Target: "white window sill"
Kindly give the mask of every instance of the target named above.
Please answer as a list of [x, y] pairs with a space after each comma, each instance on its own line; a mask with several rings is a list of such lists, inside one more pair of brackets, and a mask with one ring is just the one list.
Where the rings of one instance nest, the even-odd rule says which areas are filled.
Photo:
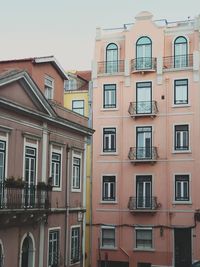
[[78, 261], [74, 263], [70, 263], [70, 266], [76, 265], [81, 263], [79, 262], [81, 261]]
[[150, 252], [155, 252], [155, 249], [153, 248], [135, 248], [132, 250], [137, 251]]
[[99, 154], [102, 156], [118, 156], [119, 155], [118, 152], [103, 152]]
[[118, 111], [120, 109], [116, 108], [101, 108], [100, 111], [107, 111], [105, 112], [110, 111]]
[[180, 108], [187, 107], [191, 107], [191, 105], [189, 104], [174, 104], [173, 103], [172, 108]]
[[58, 187], [54, 187], [53, 185], [52, 190], [52, 191], [59, 192], [63, 191], [62, 190], [59, 186], [59, 189]]
[[76, 193], [80, 193], [81, 191], [81, 189], [71, 189], [71, 192]]
[[110, 204], [118, 204], [118, 202], [116, 201], [100, 201], [100, 204], [107, 204], [105, 205]]
[[192, 152], [190, 149], [188, 150], [174, 150], [173, 149], [172, 154], [191, 154]]
[[192, 201], [190, 200], [188, 201], [173, 201], [172, 204], [175, 205], [192, 205]]

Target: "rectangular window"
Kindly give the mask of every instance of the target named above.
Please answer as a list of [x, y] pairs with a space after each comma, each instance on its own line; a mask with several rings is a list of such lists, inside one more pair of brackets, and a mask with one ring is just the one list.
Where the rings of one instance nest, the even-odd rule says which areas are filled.
[[24, 203], [26, 207], [33, 207], [35, 203], [35, 192], [36, 174], [36, 148], [29, 146], [25, 146], [25, 180], [26, 184], [24, 196]]
[[78, 86], [77, 88], [77, 81], [74, 79], [68, 79], [70, 80], [66, 80], [64, 84], [64, 87], [65, 91], [72, 90], [77, 90]]
[[116, 177], [114, 176], [103, 176], [102, 193], [102, 200], [105, 201], [115, 201], [116, 199], [115, 193], [116, 191]]
[[45, 97], [50, 100], [54, 99], [53, 98], [54, 83], [54, 79], [53, 79], [50, 77], [45, 77]]
[[175, 175], [175, 201], [189, 201], [189, 175]]
[[80, 261], [80, 227], [73, 227], [71, 230], [71, 264], [76, 263]]
[[101, 230], [101, 244], [102, 248], [115, 248], [115, 228], [113, 227], [102, 227]]
[[104, 128], [103, 131], [103, 152], [116, 152], [116, 128]]
[[175, 125], [175, 149], [176, 151], [189, 150], [189, 129], [188, 125]]
[[142, 249], [146, 250], [144, 249], [151, 249], [153, 247], [152, 242], [152, 229], [140, 229], [136, 228], [135, 230], [136, 234], [136, 248]]
[[0, 182], [3, 182], [5, 178], [5, 167], [6, 151], [6, 142], [1, 140], [0, 141]]
[[72, 103], [72, 110], [77, 113], [83, 115], [84, 115], [84, 100], [73, 100]]
[[73, 156], [73, 162], [72, 179], [72, 189], [75, 190], [80, 190], [81, 184], [81, 158], [77, 156]]
[[106, 108], [116, 108], [116, 84], [107, 84], [105, 85], [104, 86], [104, 96], [103, 107]]
[[61, 170], [61, 155], [60, 153], [52, 152], [52, 156], [51, 169], [51, 173], [53, 185], [55, 187], [60, 187]]
[[59, 230], [50, 230], [49, 233], [49, 244], [48, 261], [48, 265], [49, 267], [58, 266], [59, 262]]
[[136, 113], [139, 114], [151, 114], [152, 112], [152, 82], [140, 82], [136, 83], [136, 100], [137, 98], [136, 107]]
[[144, 127], [136, 127], [136, 149], [136, 158], [139, 159], [151, 159], [152, 157], [152, 128], [151, 126], [147, 127], [146, 126]]
[[188, 79], [183, 79], [179, 80], [175, 80], [174, 83], [174, 104], [179, 105], [184, 104], [188, 104]]
[[136, 207], [139, 209], [151, 209], [152, 207], [152, 176], [148, 175], [150, 176], [146, 175], [148, 176], [137, 176], [136, 179]]

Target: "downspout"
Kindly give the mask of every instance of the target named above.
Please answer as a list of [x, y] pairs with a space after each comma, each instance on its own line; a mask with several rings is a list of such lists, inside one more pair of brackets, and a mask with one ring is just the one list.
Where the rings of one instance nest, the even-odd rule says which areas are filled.
[[70, 163], [69, 158], [70, 148], [68, 144], [67, 143], [66, 152], [66, 172], [65, 189], [65, 207], [66, 209], [65, 216], [64, 229], [65, 227], [64, 234], [64, 265], [65, 267], [68, 266], [68, 253], [69, 245], [68, 247], [69, 239], [69, 219], [69, 165]]
[[[45, 182], [46, 184], [47, 174], [47, 159], [48, 141], [48, 133], [47, 124], [45, 123], [43, 123], [42, 144], [42, 182]], [[44, 231], [45, 225], [44, 227], [44, 222], [41, 222], [40, 225], [39, 242], [39, 267], [43, 267], [44, 259]]]
[[[91, 158], [90, 165], [90, 199], [89, 203], [90, 207], [89, 229], [89, 238], [90, 236], [89, 245], [89, 256], [90, 254], [89, 262], [89, 266], [91, 266], [92, 262], [92, 183], [93, 165], [93, 136], [91, 136], [90, 143], [90, 160]], [[89, 127], [91, 127], [92, 129], [93, 123], [93, 119], [92, 115], [93, 115], [92, 111], [93, 99], [93, 90], [92, 92], [93, 87], [93, 83], [91, 80], [89, 83]]]
[[[87, 137], [85, 137], [84, 150], [84, 163], [83, 180], [83, 208], [87, 207], [86, 206], [86, 181], [87, 177], [86, 168], [86, 164], [87, 148]], [[85, 240], [86, 220], [86, 216], [83, 212], [83, 216], [82, 231], [83, 235], [82, 236], [82, 262], [83, 262], [82, 266], [85, 267]]]

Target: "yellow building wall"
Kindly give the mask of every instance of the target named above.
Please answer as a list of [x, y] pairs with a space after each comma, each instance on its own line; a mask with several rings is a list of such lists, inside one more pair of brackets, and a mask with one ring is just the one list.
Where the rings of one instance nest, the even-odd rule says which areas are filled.
[[68, 91], [64, 93], [64, 106], [67, 108], [72, 110], [72, 101], [75, 100], [84, 100], [84, 116], [88, 117], [88, 111], [89, 113], [88, 104], [88, 91], [78, 91], [74, 90], [72, 91]]
[[[86, 216], [85, 243], [85, 250], [86, 254], [85, 263], [85, 267], [90, 267], [90, 217], [91, 217], [90, 210], [90, 199], [91, 187], [90, 183], [91, 171], [91, 146], [90, 142], [87, 146], [86, 157]], [[89, 100], [88, 91], [78, 91], [72, 90], [74, 91], [68, 91], [64, 93], [64, 106], [67, 108], [72, 110], [72, 101], [75, 100], [84, 100], [84, 116], [88, 117], [89, 115], [89, 106], [88, 102]]]

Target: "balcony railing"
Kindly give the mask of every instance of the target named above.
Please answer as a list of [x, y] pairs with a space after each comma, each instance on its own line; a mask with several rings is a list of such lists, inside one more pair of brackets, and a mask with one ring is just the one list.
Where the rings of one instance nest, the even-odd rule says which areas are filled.
[[132, 162], [153, 162], [157, 161], [158, 156], [157, 149], [156, 147], [131, 147], [129, 152], [128, 157]]
[[136, 102], [130, 102], [129, 108], [128, 110], [129, 114], [133, 117], [142, 116], [156, 116], [157, 112], [158, 114], [157, 102], [155, 101], [140, 101]]
[[115, 74], [124, 72], [124, 60], [119, 60], [117, 61], [108, 61], [98, 62], [98, 74]]
[[157, 66], [156, 59], [157, 58], [147, 57], [141, 57], [133, 59], [131, 61], [131, 72], [144, 71], [155, 71], [156, 69], [156, 64]]
[[165, 57], [163, 59], [163, 68], [166, 69], [180, 69], [191, 68], [193, 65], [193, 55], [191, 54], [187, 54], [185, 55], [181, 55]]
[[158, 208], [157, 197], [130, 197], [129, 200], [128, 205], [128, 209], [131, 211], [156, 211]]
[[44, 188], [39, 188], [35, 185], [28, 186], [26, 185], [21, 188], [5, 186], [5, 184], [1, 182], [0, 187], [0, 210], [9, 209], [46, 209], [50, 208], [49, 193], [50, 190], [48, 188], [42, 189]]

